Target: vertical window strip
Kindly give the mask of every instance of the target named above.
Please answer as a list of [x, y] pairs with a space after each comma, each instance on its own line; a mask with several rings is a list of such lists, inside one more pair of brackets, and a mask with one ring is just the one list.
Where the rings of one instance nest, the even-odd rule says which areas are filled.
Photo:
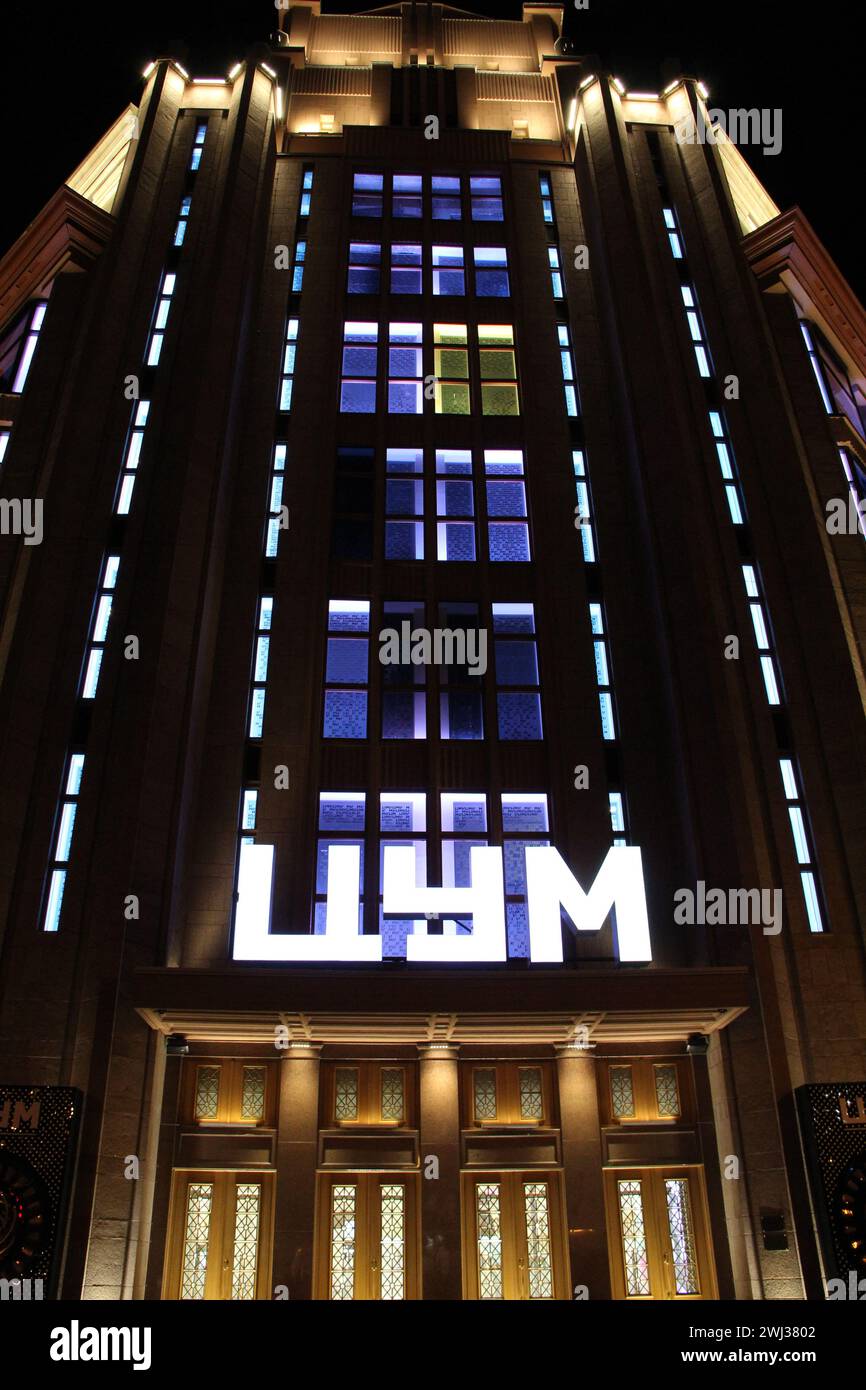
[[599, 602], [591, 602], [589, 608], [591, 629], [593, 636], [595, 665], [603, 738], [607, 741], [615, 741], [617, 737], [617, 724], [615, 712], [608, 642], [603, 604]]
[[292, 293], [300, 293], [303, 287], [304, 265], [305, 261], [307, 244], [305, 240], [298, 240], [295, 245], [293, 269], [292, 282]]
[[191, 172], [195, 172], [199, 169], [208, 128], [206, 121], [200, 121], [197, 125], [190, 159], [189, 168]]
[[274, 447], [269, 483], [269, 498], [268, 515], [265, 532], [265, 543], [264, 550], [265, 558], [273, 559], [277, 557], [280, 533], [283, 528], [283, 493], [288, 446], [286, 442], [277, 442]]
[[423, 332], [421, 323], [398, 323], [389, 323], [388, 378], [388, 414], [421, 414], [423, 410]]
[[302, 179], [302, 186], [299, 213], [299, 218], [307, 218], [311, 210], [312, 195], [314, 172], [312, 166], [305, 166], [303, 170]]
[[255, 843], [255, 832], [257, 824], [257, 809], [258, 789], [251, 785], [242, 789], [241, 797], [239, 823], [239, 845], [251, 845]]
[[[866, 495], [856, 476], [847, 450], [839, 447], [838, 451], [843, 470], [854, 506], [854, 513], [857, 519], [857, 529], [861, 536], [866, 537]], [[2, 436], [0, 436], [0, 463], [2, 461], [4, 446]]]
[[191, 195], [185, 195], [182, 199], [174, 234], [173, 243], [174, 247], [181, 247], [184, 243], [191, 207]]
[[539, 175], [539, 185], [543, 219], [546, 225], [552, 226], [555, 222], [555, 218], [551, 187], [550, 176], [542, 171]]
[[146, 354], [146, 366], [155, 367], [159, 362], [166, 327], [169, 315], [177, 276], [173, 273], [164, 273], [155, 310], [152, 330], [148, 342]]
[[12, 387], [12, 394], [20, 394], [24, 390], [38, 342], [47, 309], [47, 301], [40, 301], [33, 308], [24, 342], [20, 354]]
[[574, 510], [575, 524], [580, 533], [584, 561], [588, 564], [596, 563], [598, 554], [596, 528], [585, 449], [572, 449], [572, 458], [577, 502]]
[[476, 557], [475, 506], [472, 455], [470, 450], [459, 449], [437, 449], [435, 454], [436, 472], [437, 555], [439, 561], [474, 561]]
[[505, 792], [500, 797], [508, 943], [509, 956], [529, 958], [529, 936], [525, 853], [526, 847], [549, 846], [549, 812], [547, 794], [534, 792]]
[[570, 418], [576, 418], [579, 414], [579, 405], [575, 370], [569, 330], [568, 326], [564, 324], [558, 324], [557, 331], [567, 413]]
[[63, 898], [84, 769], [85, 753], [76, 751], [68, 756], [63, 785], [56, 821], [52, 856], [48, 867], [43, 924], [43, 931], [55, 933], [59, 928]]
[[369, 600], [338, 599], [329, 601], [323, 737], [327, 738], [362, 739], [367, 738], [368, 708], [370, 608]]
[[92, 700], [96, 695], [107, 638], [107, 634], [119, 569], [120, 557], [115, 554], [109, 554], [104, 561], [100, 585], [96, 596], [85, 660], [80, 693], [83, 699]]
[[366, 793], [346, 791], [326, 792], [319, 794], [317, 855], [313, 920], [315, 934], [324, 934], [326, 922], [329, 853], [332, 846], [356, 846], [359, 851], [359, 929], [363, 920], [364, 858], [364, 844], [366, 824]]
[[286, 414], [291, 410], [299, 320], [291, 317], [287, 319], [284, 345], [279, 395], [279, 411]]
[[540, 740], [543, 736], [539, 672], [534, 605], [530, 603], [494, 603], [492, 605], [498, 726], [498, 738], [503, 741], [524, 740]]
[[139, 462], [144, 441], [150, 406], [149, 400], [139, 400], [133, 409], [130, 427], [122, 459], [122, 463], [116, 498], [115, 511], [118, 516], [126, 516], [130, 511]]
[[376, 409], [378, 350], [378, 324], [374, 322], [346, 321], [344, 327], [341, 374], [340, 413], [355, 413], [374, 414]]
[[262, 738], [269, 656], [270, 639], [273, 611], [273, 595], [265, 594], [259, 598], [250, 699], [250, 708], [248, 724], [248, 737], [257, 740]]
[[[818, 871], [806, 830], [802, 791], [793, 758], [780, 759], [788, 804], [794, 851], [800, 868], [802, 893], [810, 932], [822, 933], [825, 929], [821, 906]], [[782, 706], [784, 699], [780, 664], [774, 644], [768, 606], [758, 568], [753, 559], [741, 567], [766, 698], [771, 709]], [[742, 493], [733, 449], [724, 417], [720, 411], [710, 410], [709, 420], [732, 521], [738, 527], [744, 520]], [[680, 288], [701, 376], [713, 377], [708, 346], [702, 359], [697, 350], [706, 340], [693, 286], [683, 280]], [[834, 412], [812, 335], [807, 324], [801, 322], [801, 330], [827, 413]], [[674, 260], [685, 261], [685, 246], [674, 209], [665, 205], [663, 215]]]
[[386, 453], [385, 510], [384, 540], [386, 560], [424, 560], [424, 509], [423, 450], [415, 448], [387, 448]]
[[479, 324], [477, 328], [482, 414], [486, 416], [520, 415], [520, 406], [517, 382], [515, 340], [512, 324]]
[[0, 432], [0, 466], [4, 461], [11, 435], [11, 431], [3, 428]]
[[826, 413], [830, 415], [835, 414], [835, 406], [828, 385], [822, 362], [818, 352], [809, 325], [801, 319], [800, 327], [810, 362], [819, 390]]
[[522, 450], [485, 449], [484, 456], [488, 526], [488, 557], [491, 562], [529, 562], [531, 555], [524, 474], [524, 459]]
[[559, 249], [555, 246], [548, 246], [548, 259], [550, 268], [552, 292], [555, 300], [560, 300], [564, 299], [564, 293]]

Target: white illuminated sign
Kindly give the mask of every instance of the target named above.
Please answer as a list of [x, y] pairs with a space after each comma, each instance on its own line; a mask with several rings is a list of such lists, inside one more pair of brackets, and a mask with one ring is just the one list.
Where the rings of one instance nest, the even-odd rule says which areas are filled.
[[[615, 937], [618, 960], [635, 962], [652, 960], [641, 853], [636, 846], [611, 847], [588, 892], [584, 891], [557, 850], [549, 845], [525, 847], [530, 961], [537, 963], [563, 963], [562, 910], [577, 932], [600, 931], [612, 909], [616, 908]], [[470, 851], [471, 887], [427, 887], [415, 883], [415, 852], [411, 846], [385, 846], [383, 876], [383, 913], [404, 918], [429, 914], [447, 920], [443, 934], [429, 934], [428, 921], [418, 921], [406, 941], [406, 961], [483, 964], [506, 961], [507, 951], [501, 848], [473, 846]], [[241, 845], [233, 956], [235, 960], [295, 962], [381, 962], [382, 936], [360, 933], [360, 846], [329, 845], [325, 932], [311, 936], [270, 932], [274, 846], [254, 843]], [[448, 917], [472, 918], [472, 931], [459, 934], [447, 925]]]

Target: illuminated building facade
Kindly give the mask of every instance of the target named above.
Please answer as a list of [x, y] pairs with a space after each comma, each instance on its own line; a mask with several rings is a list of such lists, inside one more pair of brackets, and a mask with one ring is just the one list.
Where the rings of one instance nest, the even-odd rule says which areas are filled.
[[[561, 7], [529, 3], [510, 21], [434, 4], [401, 4], [343, 17], [301, 0], [279, 13], [280, 33], [219, 79], [191, 77], [169, 57], [149, 65], [142, 92], [0, 263], [2, 501], [3, 972], [0, 987], [0, 1188], [52, 1213], [47, 1236], [12, 1231], [0, 1261], [7, 1278], [44, 1273], [63, 1297], [159, 1299], [668, 1299], [820, 1297], [828, 1274], [858, 1266], [856, 1214], [811, 1139], [800, 1088], [808, 1087], [818, 1130], [839, 1123], [855, 1158], [866, 1145], [863, 802], [864, 546], [866, 315], [799, 211], [780, 213], [733, 142], [686, 138], [708, 95], [689, 77], [658, 93], [633, 93], [596, 63], [561, 51]], [[40, 1122], [52, 1117], [53, 1152], [69, 1188], [44, 1182]]]

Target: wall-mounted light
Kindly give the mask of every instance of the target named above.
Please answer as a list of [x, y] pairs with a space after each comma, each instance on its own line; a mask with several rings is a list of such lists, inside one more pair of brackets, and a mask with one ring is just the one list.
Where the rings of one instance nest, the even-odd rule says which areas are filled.
[[283, 116], [283, 95], [280, 87], [276, 86], [274, 90], [276, 115], [278, 120], [282, 120]]
[[630, 92], [630, 91], [626, 93], [626, 100], [638, 101], [655, 102], [659, 100], [659, 93], [652, 93]]
[[239, 61], [236, 62], [227, 75], [227, 81], [233, 81], [241, 70], [243, 64]]
[[701, 81], [698, 81], [696, 85], [699, 93], [705, 101], [709, 98], [709, 91], [705, 84]]
[[669, 96], [677, 87], [681, 85], [682, 79], [676, 79], [667, 85], [662, 94], [665, 97]]
[[625, 88], [622, 82], [615, 76], [610, 79], [621, 97], [625, 94]]
[[272, 79], [276, 80], [277, 75], [275, 70], [270, 67], [270, 66], [263, 62], [260, 66]]
[[173, 65], [188, 83], [190, 80], [190, 75], [182, 65], [176, 60], [171, 60]]
[[155, 59], [147, 65], [142, 74], [142, 78], [146, 80], [157, 66]]
[[589, 86], [597, 80], [595, 75], [588, 75], [579, 85], [579, 91], [584, 91]]
[[193, 85], [214, 86], [224, 86], [226, 80], [222, 78], [196, 78], [191, 80]]

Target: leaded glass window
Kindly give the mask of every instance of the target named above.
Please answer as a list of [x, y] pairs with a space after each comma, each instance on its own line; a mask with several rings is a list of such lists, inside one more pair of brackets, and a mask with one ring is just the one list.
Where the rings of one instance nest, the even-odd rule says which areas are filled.
[[218, 1114], [220, 1073], [220, 1066], [201, 1066], [197, 1068], [196, 1081], [195, 1119], [216, 1119]]
[[632, 1066], [615, 1066], [610, 1068], [610, 1085], [613, 1116], [617, 1118], [624, 1118], [635, 1117], [635, 1105], [632, 1070]]
[[337, 1068], [335, 1075], [335, 1117], [337, 1121], [346, 1120], [357, 1120], [359, 1111], [359, 1072], [357, 1068]]
[[495, 1120], [497, 1115], [496, 1073], [493, 1068], [476, 1068], [473, 1074], [474, 1098], [474, 1113], [476, 1121]]
[[[231, 1299], [236, 1300], [253, 1300], [255, 1296], [261, 1198], [261, 1189], [259, 1183], [238, 1183], [235, 1192], [235, 1224], [234, 1228]], [[249, 1070], [259, 1070], [263, 1073], [265, 1069], [244, 1069]]]
[[651, 1292], [642, 1195], [642, 1182], [638, 1179], [620, 1179], [617, 1184], [627, 1295], [633, 1297], [649, 1297]]
[[199, 1300], [204, 1298], [210, 1227], [213, 1199], [213, 1183], [190, 1183], [187, 1189], [187, 1201], [180, 1297], [184, 1300]]
[[382, 1068], [380, 1075], [381, 1097], [381, 1119], [402, 1122], [404, 1118], [404, 1072], [402, 1068]]
[[334, 1184], [331, 1193], [330, 1287], [330, 1299], [339, 1301], [352, 1300], [354, 1296], [355, 1251], [356, 1247], [356, 1210], [357, 1188], [355, 1184]]
[[382, 1300], [402, 1300], [405, 1296], [405, 1189], [403, 1184], [384, 1184], [380, 1189], [380, 1296]]
[[700, 1290], [691, 1211], [688, 1178], [665, 1179], [665, 1192], [669, 1230], [673, 1259], [677, 1295], [697, 1295]]
[[519, 1074], [520, 1113], [522, 1119], [543, 1119], [544, 1111], [541, 1068], [535, 1067], [520, 1067]]
[[524, 1211], [527, 1246], [527, 1267], [530, 1299], [551, 1299], [553, 1295], [553, 1276], [550, 1233], [548, 1186], [546, 1182], [523, 1182]]
[[262, 1066], [243, 1066], [241, 1110], [241, 1118], [259, 1121], [264, 1118], [266, 1081], [266, 1069]]
[[476, 1187], [476, 1218], [480, 1299], [485, 1300], [497, 1300], [503, 1297], [503, 1282], [500, 1183], [478, 1183]]
[[654, 1071], [655, 1079], [655, 1088], [658, 1112], [660, 1117], [678, 1117], [680, 1113], [680, 1104], [678, 1091], [676, 1066], [672, 1064], [655, 1065]]

